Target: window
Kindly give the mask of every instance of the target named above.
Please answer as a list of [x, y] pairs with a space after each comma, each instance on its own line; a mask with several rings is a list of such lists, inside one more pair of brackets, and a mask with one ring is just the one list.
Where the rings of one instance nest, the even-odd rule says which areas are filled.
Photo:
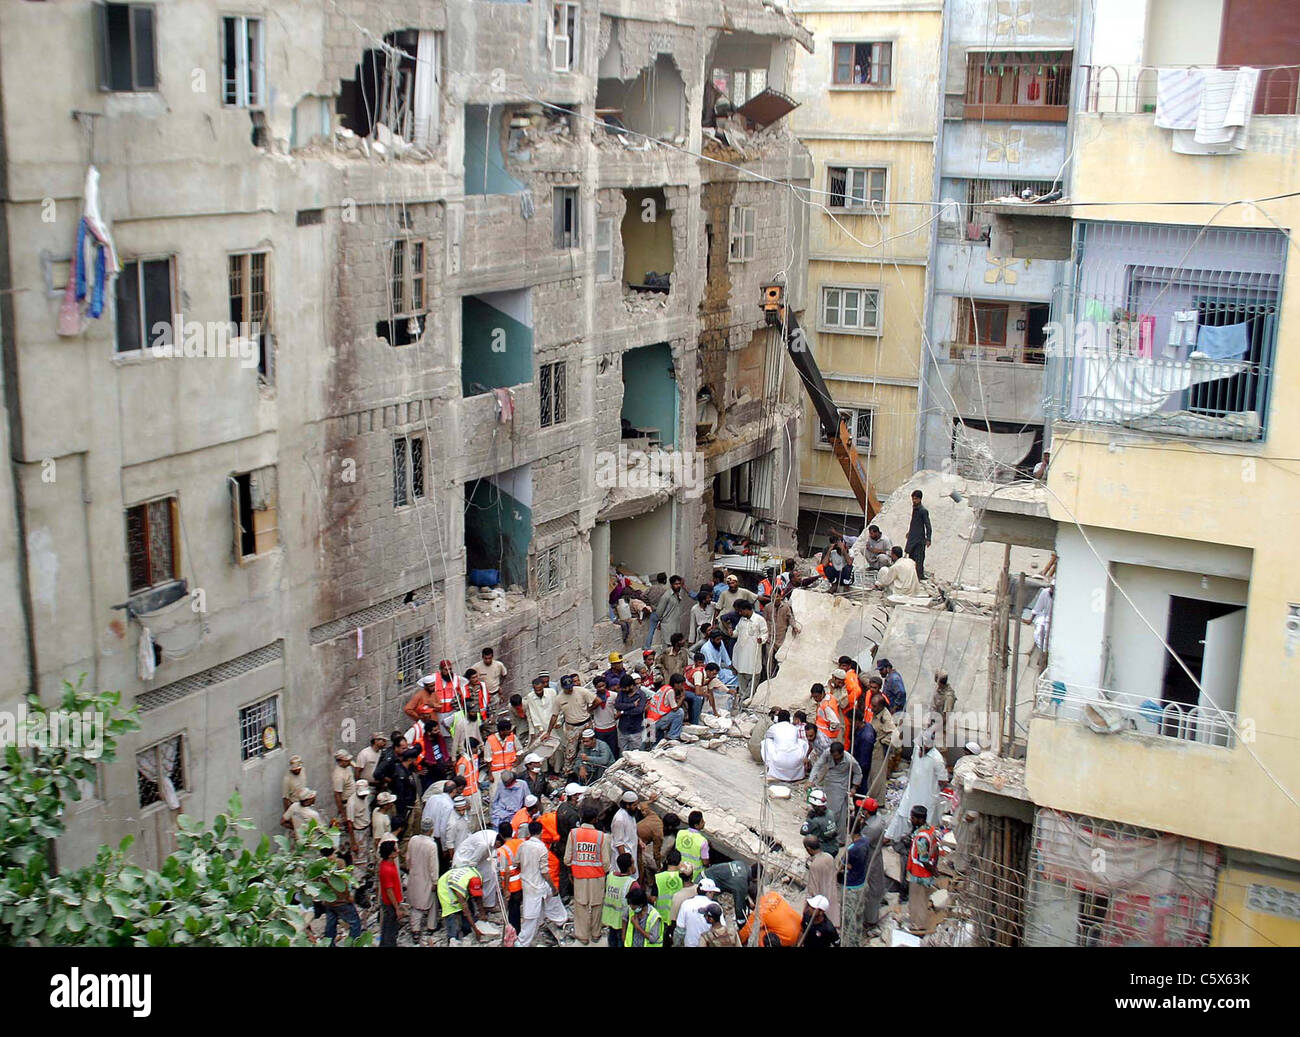
[[550, 45], [552, 60], [552, 71], [559, 72], [573, 71], [577, 66], [579, 4], [570, 2], [554, 2], [550, 35]]
[[[854, 446], [859, 452], [869, 454], [871, 450], [874, 416], [873, 408], [839, 408], [840, 418], [847, 421], [854, 438]], [[818, 422], [818, 448], [831, 449], [831, 442]]]
[[422, 435], [399, 437], [393, 440], [394, 485], [393, 499], [395, 508], [403, 506], [425, 497], [425, 441]]
[[892, 84], [892, 42], [845, 42], [835, 44], [833, 48], [833, 85], [861, 85], [887, 87]]
[[553, 188], [554, 248], [559, 249], [571, 249], [580, 247], [579, 228], [579, 201], [578, 188], [574, 186]]
[[1000, 347], [1005, 347], [1007, 339], [1009, 304], [963, 300], [964, 307], [966, 342], [972, 345]]
[[278, 695], [239, 709], [240, 747], [241, 761], [259, 758], [279, 747]]
[[126, 539], [128, 566], [128, 593], [133, 594], [179, 579], [181, 542], [175, 531], [179, 526], [177, 497], [168, 497], [127, 508], [126, 517]]
[[862, 333], [874, 333], [879, 331], [880, 325], [879, 305], [880, 301], [880, 288], [855, 288], [835, 286], [823, 286], [822, 294], [821, 327], [829, 330]]
[[535, 560], [535, 584], [537, 596], [543, 596], [558, 591], [563, 587], [562, 560], [562, 545], [556, 545], [538, 551]]
[[598, 281], [609, 281], [614, 279], [613, 254], [614, 219], [610, 217], [604, 217], [597, 220], [596, 229], [596, 276]]
[[222, 18], [222, 73], [223, 105], [242, 107], [258, 106], [264, 103], [264, 49], [262, 19], [239, 16]]
[[883, 210], [886, 197], [887, 169], [878, 167], [866, 168], [828, 166], [829, 186], [829, 206], [833, 208], [856, 209], [860, 208], [878, 212]]
[[94, 7], [95, 17], [96, 53], [99, 90], [110, 92], [128, 92], [151, 91], [157, 88], [154, 28], [154, 9], [151, 4], [99, 3]]
[[174, 810], [179, 808], [178, 796], [185, 788], [184, 748], [183, 735], [176, 735], [136, 754], [138, 798], [140, 807], [146, 807], [162, 801]]
[[427, 253], [426, 244], [423, 240], [411, 239], [398, 239], [389, 243], [389, 300], [391, 316], [404, 318], [423, 315], [426, 308], [427, 270], [426, 261]]
[[156, 259], [138, 259], [125, 262], [115, 286], [116, 352], [142, 351], [146, 346], [172, 346], [173, 294], [173, 258], [167, 257]]
[[413, 685], [429, 671], [429, 634], [420, 633], [400, 640], [397, 649], [397, 683], [402, 686]]
[[567, 384], [566, 365], [564, 361], [560, 361], [541, 365], [539, 371], [539, 398], [540, 426], [544, 428], [564, 423], [567, 419]]
[[266, 251], [229, 255], [228, 268], [231, 332], [232, 337], [254, 340], [258, 351], [258, 370], [260, 379], [268, 384], [273, 382], [273, 362], [270, 352], [268, 285], [267, 274], [269, 255]]
[[1049, 52], [989, 52], [968, 54], [965, 118], [999, 118], [1065, 122], [1068, 117], [1072, 52], [1053, 51]]
[[1008, 197], [1020, 198], [1026, 190], [1037, 196], [1049, 193], [1055, 184], [1051, 181], [982, 179], [972, 179], [967, 182], [968, 221], [965, 230], [965, 241], [989, 241], [990, 216], [976, 212], [976, 207], [994, 199]]
[[721, 69], [715, 68], [712, 72], [712, 80], [714, 87], [737, 107], [742, 105], [755, 96], [763, 92], [767, 85], [767, 68], [733, 69]]
[[756, 230], [756, 208], [745, 206], [732, 206], [730, 212], [730, 241], [729, 256], [732, 261], [741, 262], [753, 259], [755, 254]]
[[232, 476], [230, 481], [234, 530], [234, 556], [237, 563], [268, 552], [278, 545], [278, 489], [277, 470], [273, 465], [256, 470]]

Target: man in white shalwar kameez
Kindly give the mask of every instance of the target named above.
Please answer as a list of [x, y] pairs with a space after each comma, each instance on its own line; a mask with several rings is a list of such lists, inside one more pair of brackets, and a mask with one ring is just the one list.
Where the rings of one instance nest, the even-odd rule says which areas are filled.
[[762, 667], [762, 647], [768, 639], [768, 628], [765, 620], [754, 616], [751, 602], [741, 599], [734, 603], [740, 617], [734, 627], [735, 643], [732, 655], [732, 662], [739, 681], [737, 699], [737, 706], [747, 705], [754, 692], [758, 677]]
[[926, 808], [928, 818], [936, 825], [943, 812], [941, 808], [940, 782], [947, 779], [947, 772], [943, 756], [935, 746], [933, 736], [927, 734], [923, 739], [924, 751], [918, 755], [914, 753], [907, 786], [899, 806], [886, 831], [886, 839], [891, 842], [909, 833], [911, 808], [918, 805]]
[[767, 731], [761, 744], [761, 752], [769, 779], [790, 782], [803, 780], [805, 774], [805, 761], [808, 749], [808, 743], [799, 737], [799, 730], [791, 721], [788, 711], [780, 710], [777, 721]]

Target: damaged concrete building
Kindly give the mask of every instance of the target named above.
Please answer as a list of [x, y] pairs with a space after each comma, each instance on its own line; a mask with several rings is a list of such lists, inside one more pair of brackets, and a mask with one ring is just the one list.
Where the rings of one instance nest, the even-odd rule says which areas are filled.
[[[10, 466], [0, 561], [12, 674], [6, 704], [30, 686], [51, 703], [66, 679], [121, 692], [143, 721], [78, 805], [59, 852], [71, 864], [130, 833], [142, 862], [155, 865], [172, 846], [178, 812], [209, 818], [238, 790], [245, 814], [274, 831], [287, 754], [302, 754], [310, 783], [326, 789], [329, 752], [394, 724], [415, 680], [445, 656], [462, 671], [492, 644], [520, 690], [536, 667], [572, 667], [619, 637], [607, 609], [609, 568], [704, 576], [718, 526], [776, 546], [792, 544], [797, 505], [798, 382], [785, 370], [783, 344], [758, 307], [763, 284], [783, 280], [792, 309], [803, 309], [807, 223], [793, 189], [809, 183], [809, 155], [783, 124], [794, 54], [812, 38], [791, 16], [756, 1], [688, 0], [669, 9], [647, 2], [360, 0], [224, 5], [205, 2], [12, 4], [0, 10], [0, 162], [5, 180], [0, 238], [0, 324]], [[106, 230], [108, 261], [96, 271], [76, 261], [80, 230]]]

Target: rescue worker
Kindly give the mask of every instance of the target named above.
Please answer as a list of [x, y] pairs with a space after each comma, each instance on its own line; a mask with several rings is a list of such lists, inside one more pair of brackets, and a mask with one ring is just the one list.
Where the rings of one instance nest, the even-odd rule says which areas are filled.
[[518, 932], [521, 926], [522, 882], [518, 858], [518, 850], [524, 840], [516, 835], [509, 822], [502, 822], [497, 829], [501, 842], [496, 851], [499, 889], [503, 891], [505, 910], [509, 924]]
[[518, 946], [531, 946], [539, 925], [544, 919], [558, 943], [561, 939], [554, 928], [567, 920], [567, 914], [549, 877], [548, 859], [551, 855], [542, 839], [543, 824], [535, 820], [529, 824], [529, 836], [518, 849], [517, 856], [520, 865], [523, 895], [522, 908], [522, 926], [519, 932]]
[[935, 884], [939, 855], [939, 841], [935, 828], [927, 823], [927, 808], [918, 805], [913, 807], [910, 815], [911, 829], [911, 840], [906, 867], [908, 887], [908, 929], [916, 935], [928, 931], [930, 918], [930, 893]]
[[709, 859], [709, 844], [702, 832], [704, 825], [704, 815], [697, 810], [690, 813], [687, 820], [688, 828], [684, 831], [679, 831], [676, 836], [675, 847], [681, 858], [683, 873], [690, 882], [697, 882]]
[[482, 898], [484, 889], [481, 875], [476, 868], [468, 866], [454, 867], [439, 878], [437, 886], [439, 904], [451, 946], [460, 946], [462, 931], [467, 935], [471, 931], [481, 940], [485, 935], [477, 926], [474, 901]]
[[347, 804], [345, 822], [354, 864], [362, 870], [362, 874], [368, 876], [371, 859], [372, 846], [370, 841], [371, 809], [369, 800], [370, 790], [369, 782], [364, 779], [360, 779], [355, 782], [353, 793]]
[[801, 835], [816, 837], [821, 849], [833, 857], [838, 852], [839, 846], [838, 832], [835, 818], [827, 811], [827, 796], [821, 788], [814, 788], [807, 794], [810, 807], [808, 817], [800, 829]]
[[[842, 738], [844, 726], [842, 713], [833, 695], [828, 695], [824, 686], [819, 683], [811, 686], [810, 694], [816, 705], [815, 721], [818, 729], [828, 740], [834, 741]], [[833, 670], [832, 678], [837, 674], [843, 679], [844, 670]]]
[[346, 814], [348, 801], [352, 798], [355, 787], [355, 779], [352, 755], [346, 750], [340, 749], [335, 752], [335, 767], [331, 777], [336, 815], [340, 823], [346, 825]]
[[662, 686], [655, 694], [647, 707], [646, 716], [651, 725], [654, 745], [664, 738], [679, 739], [684, 721], [684, 712], [682, 705], [685, 694], [685, 676], [681, 673], [674, 673], [669, 678], [668, 683]]
[[663, 947], [664, 922], [658, 911], [651, 908], [644, 890], [638, 885], [629, 890], [627, 901], [629, 909], [629, 916], [623, 943], [625, 947]]
[[628, 902], [629, 891], [634, 888], [640, 889], [632, 872], [633, 862], [630, 854], [624, 852], [617, 855], [614, 874], [607, 877], [601, 919], [602, 924], [608, 928], [607, 941], [610, 947], [623, 946], [624, 935], [627, 927], [629, 911]]
[[[288, 770], [284, 776], [282, 784], [282, 811], [286, 811], [294, 804], [298, 802], [298, 795], [301, 789], [307, 787], [307, 780], [303, 771], [303, 762], [301, 757], [293, 754], [288, 761]], [[284, 827], [289, 827], [288, 823], [284, 822]]]
[[564, 864], [571, 869], [574, 889], [572, 901], [576, 939], [584, 946], [598, 941], [601, 933], [601, 918], [605, 900], [606, 878], [612, 860], [611, 837], [595, 829], [595, 821], [599, 812], [595, 804], [587, 803], [582, 807], [580, 824], [569, 833], [564, 852]]
[[513, 773], [513, 768], [518, 752], [518, 744], [511, 721], [507, 718], [502, 718], [497, 725], [497, 733], [488, 737], [485, 750], [495, 791], [500, 784], [503, 776], [508, 771]]

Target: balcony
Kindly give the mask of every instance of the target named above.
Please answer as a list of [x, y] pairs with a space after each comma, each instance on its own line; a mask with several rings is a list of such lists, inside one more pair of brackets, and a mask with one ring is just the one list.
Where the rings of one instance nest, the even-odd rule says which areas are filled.
[[[1159, 68], [1151, 66], [1101, 65], [1080, 67], [1079, 73], [1082, 86], [1079, 99], [1080, 111], [1092, 114], [1155, 114], [1157, 110]], [[1253, 115], [1300, 115], [1300, 66], [1280, 66], [1261, 69], [1253, 109]], [[1231, 71], [1240, 66], [1185, 66], [1200, 71]]]
[[973, 52], [968, 55], [966, 92], [963, 113], [963, 119], [982, 121], [1050, 122], [1068, 122], [1071, 75], [1071, 51], [1025, 52]]
[[1108, 735], [1126, 732], [1149, 737], [1186, 741], [1222, 748], [1233, 748], [1238, 720], [1236, 713], [1223, 710], [1211, 703], [1195, 705], [1055, 680], [1047, 672], [1038, 679], [1034, 705], [1034, 716], [1060, 721], [1077, 722], [1099, 734]]

